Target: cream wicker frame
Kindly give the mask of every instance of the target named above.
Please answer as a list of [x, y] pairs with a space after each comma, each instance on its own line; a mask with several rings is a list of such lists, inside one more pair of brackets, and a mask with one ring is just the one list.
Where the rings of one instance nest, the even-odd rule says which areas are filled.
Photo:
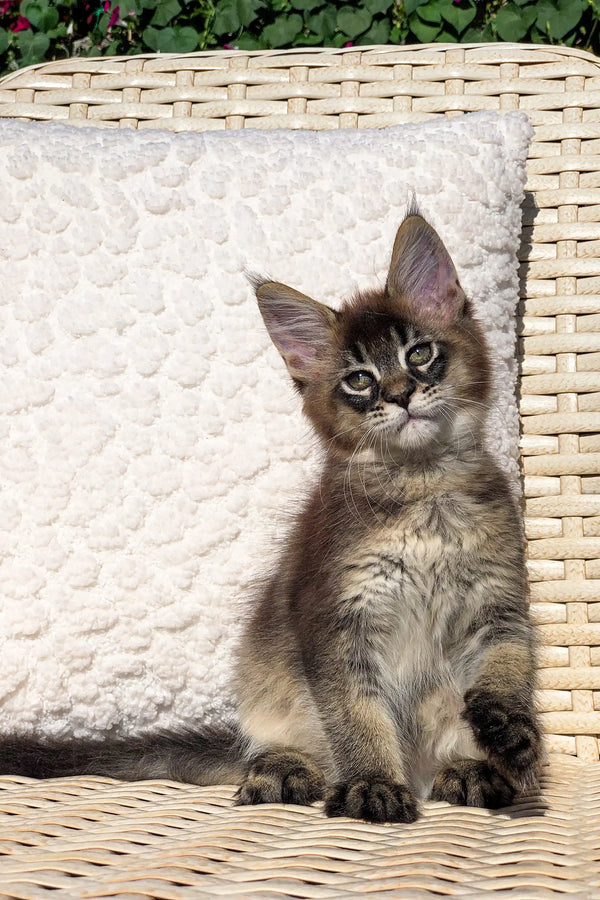
[[[589, 54], [563, 48], [487, 44], [259, 52], [233, 52], [72, 60], [43, 64], [0, 79], [0, 117], [64, 121], [74, 125], [189, 130], [285, 127], [319, 129], [378, 127], [477, 110], [526, 110], [536, 129], [530, 154], [521, 251], [520, 404], [522, 419], [522, 459], [532, 607], [540, 638], [539, 706], [551, 749], [592, 762], [599, 758], [600, 710], [600, 298], [600, 63]], [[422, 874], [411, 883], [416, 888], [468, 895], [485, 881], [438, 873]], [[348, 881], [340, 893], [329, 875], [320, 881], [313, 873], [297, 896], [346, 896], [361, 888]], [[565, 760], [555, 795], [559, 809], [573, 805], [563, 781], [584, 770]], [[210, 885], [199, 896], [230, 895], [215, 875], [214, 855], [208, 882], [184, 880], [186, 884]], [[600, 766], [587, 769], [585, 792], [600, 787]], [[138, 887], [147, 896], [181, 896], [167, 891], [163, 875], [160, 887]], [[524, 884], [543, 886], [545, 880], [503, 883], [529, 897]], [[579, 869], [580, 885], [600, 885], [600, 881]], [[226, 802], [218, 792], [206, 800], [212, 810]], [[31, 887], [19, 894], [13, 879], [10, 896], [38, 896]], [[386, 855], [385, 831], [380, 828], [377, 847]], [[273, 876], [272, 889], [287, 896], [286, 887]], [[308, 811], [298, 811], [291, 818], [300, 828]], [[452, 853], [476, 861], [463, 845]], [[548, 873], [548, 884], [561, 893], [560, 885]], [[386, 890], [387, 884], [371, 882], [371, 890]], [[340, 858], [352, 858], [349, 843]], [[55, 877], [55, 887], [70, 884]], [[93, 789], [87, 781], [82, 796]], [[579, 889], [572, 882], [565, 892]]]

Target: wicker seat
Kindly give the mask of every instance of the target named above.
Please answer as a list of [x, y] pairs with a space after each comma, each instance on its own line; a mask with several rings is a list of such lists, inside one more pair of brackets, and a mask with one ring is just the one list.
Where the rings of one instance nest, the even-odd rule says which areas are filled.
[[205, 788], [163, 782], [121, 783], [93, 777], [40, 782], [13, 778], [0, 778], [0, 896], [38, 898], [58, 889], [66, 897], [344, 897], [354, 894], [481, 896], [513, 889], [519, 899], [566, 893], [584, 897], [600, 897], [600, 475], [600, 64], [589, 54], [564, 48], [485, 44], [247, 53], [237, 52], [67, 60], [26, 69], [0, 79], [0, 116], [126, 128], [164, 128], [174, 131], [251, 127], [334, 128], [376, 127], [481, 109], [528, 111], [536, 131], [530, 154], [522, 249], [521, 372], [522, 456], [533, 611], [541, 642], [539, 704], [551, 754], [541, 795], [524, 796], [514, 808], [497, 812], [427, 803], [422, 819], [411, 826], [395, 827], [324, 818], [320, 809], [277, 806], [231, 808], [231, 787]]

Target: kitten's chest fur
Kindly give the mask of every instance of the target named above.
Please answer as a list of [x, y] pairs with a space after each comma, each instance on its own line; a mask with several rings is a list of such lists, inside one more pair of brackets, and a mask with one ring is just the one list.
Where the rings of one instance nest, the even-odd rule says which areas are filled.
[[479, 506], [467, 493], [451, 492], [407, 500], [387, 522], [375, 522], [347, 551], [341, 560], [339, 602], [343, 615], [362, 612], [361, 634], [372, 632], [371, 642], [389, 679], [414, 676], [419, 671], [452, 662], [457, 639], [466, 629], [482, 596], [473, 587], [487, 539], [486, 523]]

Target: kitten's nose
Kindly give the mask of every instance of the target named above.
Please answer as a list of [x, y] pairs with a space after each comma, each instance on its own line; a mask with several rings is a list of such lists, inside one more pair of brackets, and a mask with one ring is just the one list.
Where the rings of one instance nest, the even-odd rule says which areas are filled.
[[400, 392], [392, 390], [382, 392], [383, 398], [386, 402], [394, 403], [406, 409], [407, 409], [411, 397], [415, 390], [416, 386], [413, 382], [406, 385], [402, 391]]

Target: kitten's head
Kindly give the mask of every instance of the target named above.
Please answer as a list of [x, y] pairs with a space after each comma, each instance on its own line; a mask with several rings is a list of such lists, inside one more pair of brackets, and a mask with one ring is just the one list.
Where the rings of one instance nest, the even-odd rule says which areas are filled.
[[260, 310], [270, 335], [303, 398], [305, 412], [331, 451], [347, 457], [356, 451], [362, 456], [426, 459], [448, 450], [452, 452], [479, 442], [490, 393], [490, 366], [484, 338], [460, 285], [452, 260], [437, 233], [420, 215], [411, 211], [398, 230], [385, 289], [360, 293], [336, 311], [278, 282], [254, 280]]

